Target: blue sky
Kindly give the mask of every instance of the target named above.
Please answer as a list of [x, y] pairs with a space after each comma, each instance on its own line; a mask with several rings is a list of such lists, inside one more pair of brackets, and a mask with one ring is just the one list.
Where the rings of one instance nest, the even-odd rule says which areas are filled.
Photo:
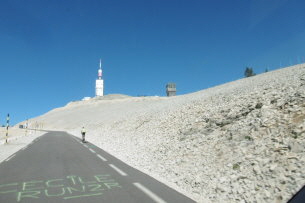
[[103, 69], [105, 88], [105, 94], [121, 93], [133, 96], [142, 95], [154, 95], [165, 96], [165, 86], [167, 82], [176, 82], [178, 94], [185, 94], [241, 78], [246, 66], [251, 66], [257, 74], [267, 69], [274, 70], [284, 66], [305, 62], [305, 1], [301, 0], [159, 0], [10, 0], [1, 0], [0, 5], [0, 76], [1, 80], [0, 115], [0, 124], [5, 123], [6, 114], [10, 112], [12, 124], [43, 114], [54, 108], [63, 106], [71, 101], [79, 100], [86, 96], [94, 96], [99, 58], [103, 59]]

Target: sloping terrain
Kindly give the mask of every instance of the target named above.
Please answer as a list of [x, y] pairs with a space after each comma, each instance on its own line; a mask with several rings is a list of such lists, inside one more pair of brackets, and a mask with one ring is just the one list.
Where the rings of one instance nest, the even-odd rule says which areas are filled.
[[71, 102], [67, 106], [53, 110], [39, 117], [30, 120], [30, 125], [37, 125], [50, 130], [65, 130], [79, 137], [81, 127], [85, 126], [87, 130], [87, 139], [127, 163], [155, 177], [171, 186], [188, 194], [201, 203], [207, 198], [211, 202], [285, 202], [305, 184], [305, 68], [302, 64], [239, 80], [190, 94], [168, 98], [160, 97], [112, 97], [108, 99]]

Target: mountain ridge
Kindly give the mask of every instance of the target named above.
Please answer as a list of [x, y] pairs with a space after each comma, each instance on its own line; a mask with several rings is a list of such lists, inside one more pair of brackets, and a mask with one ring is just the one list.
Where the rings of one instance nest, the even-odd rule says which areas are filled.
[[88, 132], [87, 139], [130, 165], [151, 175], [189, 196], [199, 202], [234, 202], [238, 201], [263, 202], [285, 202], [305, 184], [305, 178], [302, 172], [305, 168], [305, 126], [304, 122], [305, 114], [305, 64], [293, 66], [234, 81], [189, 94], [172, 97], [132, 97], [108, 100], [83, 101], [51, 111], [39, 117], [28, 120], [32, 124], [40, 122], [45, 129], [63, 130], [80, 137], [80, 127], [85, 126]]

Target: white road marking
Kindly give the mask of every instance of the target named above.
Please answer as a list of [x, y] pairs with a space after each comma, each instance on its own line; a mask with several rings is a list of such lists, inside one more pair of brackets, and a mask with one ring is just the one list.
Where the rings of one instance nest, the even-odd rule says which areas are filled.
[[96, 153], [93, 149], [89, 148], [89, 149], [92, 153]]
[[120, 169], [113, 165], [114, 164], [109, 164], [109, 166], [113, 168], [115, 170], [121, 175], [123, 176], [127, 176], [127, 174]]
[[147, 188], [145, 187], [141, 184], [136, 182], [137, 183], [133, 183], [136, 187], [142, 191], [152, 199], [156, 202], [159, 203], [166, 203], [166, 201], [165, 201], [159, 197], [154, 193]]
[[98, 153], [97, 155], [98, 157], [104, 161], [107, 161], [107, 159], [106, 159], [100, 155]]
[[4, 161], [9, 161], [11, 159], [16, 155], [14, 153], [13, 155], [9, 157]]
[[85, 147], [88, 148], [88, 146], [84, 144]]
[[73, 139], [80, 143], [83, 143], [76, 138], [76, 137], [72, 136]]

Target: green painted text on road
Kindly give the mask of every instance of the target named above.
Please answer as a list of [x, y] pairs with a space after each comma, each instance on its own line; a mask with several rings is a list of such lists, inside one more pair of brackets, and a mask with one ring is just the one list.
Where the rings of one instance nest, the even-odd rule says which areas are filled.
[[89, 177], [82, 177], [78, 176], [70, 175], [64, 178], [60, 178], [47, 180], [34, 180], [18, 183], [12, 183], [4, 184], [0, 185], [0, 194], [7, 195], [15, 196], [18, 203], [24, 199], [37, 199], [42, 197], [53, 198], [57, 198], [68, 199], [86, 197], [93, 196], [97, 196], [101, 195], [108, 190], [116, 188], [121, 188], [121, 185], [118, 183], [107, 174], [101, 175], [96, 175]]

